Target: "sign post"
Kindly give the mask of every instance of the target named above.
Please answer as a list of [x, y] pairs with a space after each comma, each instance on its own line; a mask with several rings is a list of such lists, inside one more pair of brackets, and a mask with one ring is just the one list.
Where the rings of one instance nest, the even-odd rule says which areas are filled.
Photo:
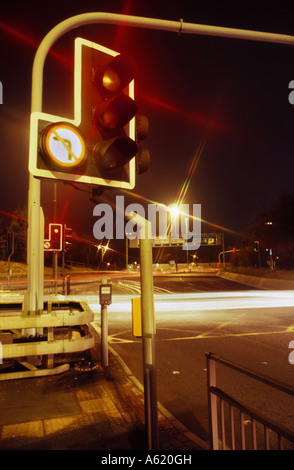
[[143, 354], [144, 393], [145, 411], [145, 421], [148, 449], [153, 450], [159, 449], [158, 417], [157, 398], [157, 384], [156, 373], [155, 350], [155, 317], [154, 298], [153, 281], [152, 258], [152, 240], [149, 235], [151, 232], [151, 223], [137, 214], [133, 213], [131, 215], [140, 228], [140, 254], [141, 276], [141, 316], [142, 332]]

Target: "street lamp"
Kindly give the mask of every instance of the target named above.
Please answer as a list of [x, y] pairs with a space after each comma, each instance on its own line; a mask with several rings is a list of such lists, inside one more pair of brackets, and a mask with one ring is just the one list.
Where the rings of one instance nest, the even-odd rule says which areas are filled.
[[176, 204], [172, 205], [170, 205], [169, 208], [168, 208], [171, 215], [171, 218], [174, 219], [174, 218], [179, 216], [181, 211], [180, 212], [180, 207]]

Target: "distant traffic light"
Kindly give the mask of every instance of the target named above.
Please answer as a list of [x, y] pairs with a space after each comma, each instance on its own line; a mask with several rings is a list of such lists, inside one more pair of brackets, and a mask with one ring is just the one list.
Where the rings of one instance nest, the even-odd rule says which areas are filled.
[[258, 252], [259, 250], [259, 241], [254, 241], [254, 252]]
[[52, 223], [50, 224], [49, 225], [49, 231], [50, 249], [53, 251], [61, 251], [62, 249], [62, 224], [58, 224]]
[[63, 227], [63, 251], [66, 252], [68, 251], [72, 243], [72, 228], [70, 228], [65, 225]]
[[[136, 136], [135, 116], [137, 112], [137, 105], [134, 99], [134, 77], [136, 69], [134, 62], [129, 58], [102, 46], [80, 38], [75, 39], [75, 94], [74, 98], [75, 112], [75, 119], [71, 120], [43, 113], [32, 113], [31, 120], [30, 151], [30, 172], [37, 177], [58, 179], [64, 181], [73, 181], [77, 183], [84, 183], [94, 186], [105, 186], [132, 189], [135, 185], [136, 163], [135, 157], [138, 151], [137, 141], [141, 139], [138, 131]], [[146, 157], [138, 157], [138, 164], [141, 160], [141, 168], [146, 167]], [[146, 171], [138, 168], [138, 172]], [[140, 120], [138, 117], [138, 129]]]

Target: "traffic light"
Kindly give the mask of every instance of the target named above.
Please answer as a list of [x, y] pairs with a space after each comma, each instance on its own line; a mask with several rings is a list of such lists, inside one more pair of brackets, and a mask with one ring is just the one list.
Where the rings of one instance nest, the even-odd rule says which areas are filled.
[[70, 228], [65, 225], [63, 227], [63, 251], [66, 252], [69, 250], [71, 243], [72, 245], [71, 239], [72, 241], [72, 228]]
[[60, 224], [56, 224], [53, 223], [49, 224], [49, 233], [50, 247], [51, 251], [61, 251], [62, 249], [62, 225]]
[[131, 59], [102, 46], [81, 38], [75, 39], [74, 101], [74, 120], [42, 113], [34, 112], [31, 116], [30, 149], [29, 170], [35, 177], [56, 179], [64, 181], [73, 181], [77, 183], [84, 183], [94, 186], [118, 187], [128, 189], [132, 189], [135, 185], [136, 163], [135, 157], [138, 150], [136, 141], [135, 116], [137, 112], [137, 105], [134, 99], [134, 86], [135, 64]]
[[259, 241], [254, 241], [254, 252], [258, 252], [259, 250]]

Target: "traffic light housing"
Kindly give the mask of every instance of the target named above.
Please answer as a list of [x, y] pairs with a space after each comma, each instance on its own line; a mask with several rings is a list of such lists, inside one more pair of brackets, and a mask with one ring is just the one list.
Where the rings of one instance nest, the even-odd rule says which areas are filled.
[[72, 228], [70, 228], [65, 225], [63, 227], [63, 251], [66, 252], [68, 251], [72, 243]]
[[254, 252], [259, 252], [259, 241], [254, 241]]
[[53, 251], [61, 251], [62, 249], [62, 234], [63, 230], [62, 229], [62, 224], [58, 224], [53, 223], [49, 224], [49, 230], [50, 250]]
[[62, 180], [88, 184], [94, 186], [104, 186], [131, 189], [135, 186], [136, 162], [135, 158], [138, 148], [136, 141], [135, 116], [137, 112], [137, 106], [134, 100], [134, 85], [135, 65], [131, 59], [102, 46], [81, 38], [75, 39], [74, 101], [74, 120], [37, 112], [32, 113], [31, 120], [29, 171], [36, 177]]

